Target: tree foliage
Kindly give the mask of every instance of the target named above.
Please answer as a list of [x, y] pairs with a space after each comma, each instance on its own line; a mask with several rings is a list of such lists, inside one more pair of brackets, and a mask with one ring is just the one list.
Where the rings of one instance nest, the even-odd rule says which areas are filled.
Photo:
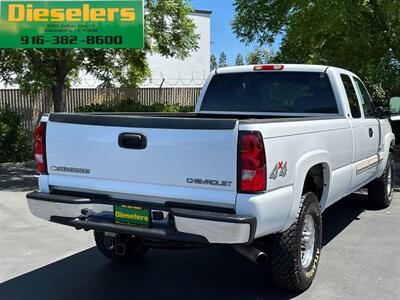
[[272, 56], [269, 50], [267, 49], [263, 49], [257, 48], [252, 52], [248, 53], [246, 57], [246, 63], [250, 65], [262, 64], [266, 64], [270, 62], [272, 58]]
[[227, 57], [225, 53], [223, 51], [220, 55], [218, 65], [219, 68], [227, 67], [228, 66], [227, 61]]
[[241, 53], [239, 53], [236, 58], [235, 64], [236, 66], [240, 66], [244, 65], [244, 59]]
[[17, 84], [26, 91], [34, 92], [44, 88], [52, 89], [55, 111], [61, 111], [65, 109], [64, 96], [64, 89], [69, 87], [72, 81], [78, 79], [79, 72], [83, 71], [94, 76], [101, 81], [103, 86], [112, 86], [116, 84], [123, 86], [135, 87], [146, 79], [150, 73], [146, 58], [149, 53], [156, 52], [166, 57], [186, 58], [191, 51], [198, 48], [197, 42], [198, 36], [195, 32], [195, 24], [188, 15], [192, 10], [187, 0], [147, 0], [145, 5], [147, 10], [145, 17], [145, 49], [0, 49], [0, 79], [7, 84]]
[[216, 55], [211, 55], [210, 60], [210, 71], [212, 71], [218, 68], [218, 65], [217, 60], [215, 56]]
[[399, 90], [400, 66], [400, 0], [315, 0], [311, 1], [297, 0], [235, 0], [236, 15], [232, 25], [235, 33], [245, 44], [256, 42], [260, 45], [273, 44], [278, 36], [283, 35], [281, 47], [275, 59], [277, 62], [294, 63], [307, 63], [332, 65], [351, 70], [363, 78], [378, 102], [386, 101]]
[[13, 112], [8, 108], [0, 110], [0, 163], [7, 162], [17, 162], [26, 160], [32, 157], [32, 150], [33, 146], [29, 142], [29, 135], [27, 131], [23, 128], [22, 123], [23, 120], [21, 115], [17, 113]]

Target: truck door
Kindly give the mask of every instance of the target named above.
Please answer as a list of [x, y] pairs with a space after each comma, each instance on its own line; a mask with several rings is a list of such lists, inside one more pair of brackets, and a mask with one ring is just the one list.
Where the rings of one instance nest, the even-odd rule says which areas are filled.
[[364, 117], [368, 125], [369, 137], [369, 150], [370, 156], [368, 174], [369, 172], [369, 177], [373, 177], [376, 173], [378, 169], [378, 157], [377, 155], [379, 151], [381, 139], [381, 135], [379, 122], [376, 116], [376, 111], [372, 100], [367, 90], [361, 80], [354, 76], [353, 78], [361, 105], [363, 109]]
[[353, 131], [353, 159], [352, 163], [353, 167], [353, 171], [351, 184], [351, 188], [354, 188], [360, 185], [364, 182], [368, 180], [369, 176], [367, 173], [369, 167], [370, 147], [370, 128], [371, 124], [370, 120], [363, 118], [362, 113], [354, 84], [349, 75], [345, 74], [340, 74], [341, 78], [346, 94], [351, 114], [350, 116], [350, 121]]

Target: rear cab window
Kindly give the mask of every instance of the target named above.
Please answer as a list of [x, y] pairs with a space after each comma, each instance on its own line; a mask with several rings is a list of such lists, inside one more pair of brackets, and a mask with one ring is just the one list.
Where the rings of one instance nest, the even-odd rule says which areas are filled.
[[350, 76], [349, 76], [345, 74], [341, 74], [340, 76], [344, 86], [348, 101], [352, 117], [355, 118], [361, 118], [361, 113], [360, 106], [358, 101], [357, 94], [351, 79]]
[[365, 118], [375, 118], [376, 116], [375, 107], [371, 98], [367, 90], [361, 80], [355, 77], [353, 77], [355, 84], [360, 96], [360, 100], [361, 100]]
[[259, 72], [237, 73], [218, 74], [213, 77], [206, 91], [201, 107], [200, 111], [256, 112], [301, 113], [338, 114], [338, 108], [331, 84], [327, 74], [318, 72]]

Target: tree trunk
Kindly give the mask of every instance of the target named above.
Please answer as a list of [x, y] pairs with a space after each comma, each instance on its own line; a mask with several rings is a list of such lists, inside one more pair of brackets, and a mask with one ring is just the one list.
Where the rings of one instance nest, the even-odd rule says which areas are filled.
[[65, 83], [63, 79], [62, 81], [59, 81], [56, 85], [52, 87], [52, 94], [54, 105], [54, 112], [65, 112], [66, 110], [66, 106], [64, 94]]
[[70, 70], [67, 63], [67, 49], [60, 49], [56, 52], [58, 57], [57, 65], [55, 69], [55, 82], [52, 88], [53, 99], [54, 107], [54, 112], [66, 112], [65, 91], [66, 79], [68, 74]]

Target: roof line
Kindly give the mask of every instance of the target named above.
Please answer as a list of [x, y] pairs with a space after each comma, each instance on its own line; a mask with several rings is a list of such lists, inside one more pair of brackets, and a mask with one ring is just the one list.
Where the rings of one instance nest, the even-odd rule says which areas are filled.
[[193, 12], [193, 13], [206, 14], [211, 15], [212, 13], [212, 11], [206, 10], [199, 10], [195, 9]]

